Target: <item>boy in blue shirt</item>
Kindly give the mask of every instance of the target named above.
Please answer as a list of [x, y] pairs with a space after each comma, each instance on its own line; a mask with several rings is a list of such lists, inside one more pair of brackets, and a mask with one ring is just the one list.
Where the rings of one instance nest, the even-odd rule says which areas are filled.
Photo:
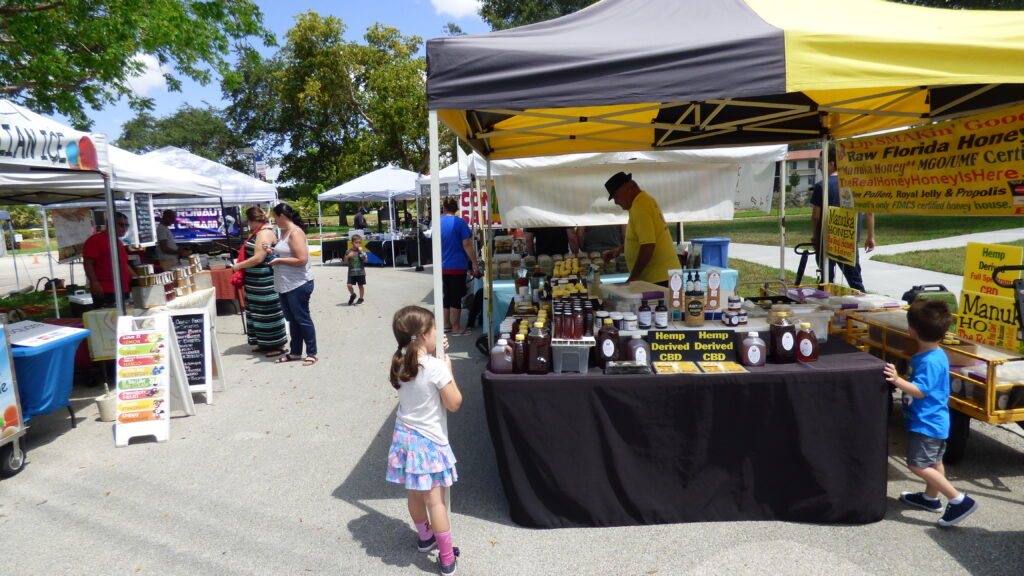
[[910, 470], [926, 482], [926, 491], [915, 493], [902, 492], [899, 501], [936, 513], [942, 511], [942, 504], [938, 497], [939, 492], [949, 500], [944, 513], [938, 521], [938, 526], [951, 526], [957, 524], [976, 510], [977, 504], [974, 499], [956, 490], [945, 476], [942, 460], [949, 431], [949, 363], [946, 354], [938, 345], [951, 325], [953, 319], [945, 302], [931, 299], [917, 299], [907, 312], [909, 335], [918, 342], [918, 352], [910, 360], [909, 380], [899, 377], [893, 364], [887, 364], [883, 370], [887, 381], [902, 391], [907, 434], [907, 463]]

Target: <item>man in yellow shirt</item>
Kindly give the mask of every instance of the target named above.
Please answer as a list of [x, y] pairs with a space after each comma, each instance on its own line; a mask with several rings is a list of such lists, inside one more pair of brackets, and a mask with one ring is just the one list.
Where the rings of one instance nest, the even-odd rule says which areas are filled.
[[668, 270], [681, 267], [660, 208], [654, 198], [640, 188], [628, 173], [618, 172], [605, 182], [605, 187], [609, 194], [609, 198], [629, 214], [624, 246], [619, 248], [606, 251], [603, 255], [606, 261], [616, 257], [624, 251], [630, 272], [627, 283], [636, 280], [667, 286]]

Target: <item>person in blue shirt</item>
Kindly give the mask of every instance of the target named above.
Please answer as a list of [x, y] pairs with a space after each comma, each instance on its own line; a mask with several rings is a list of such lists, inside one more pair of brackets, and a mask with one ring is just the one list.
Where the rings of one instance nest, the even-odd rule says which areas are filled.
[[472, 239], [472, 233], [464, 219], [457, 215], [458, 209], [458, 198], [450, 197], [444, 201], [444, 212], [440, 224], [442, 255], [442, 282], [445, 332], [458, 336], [470, 334], [473, 330], [462, 328], [460, 319], [463, 299], [467, 292], [467, 271], [477, 274], [477, 259]]
[[899, 377], [893, 363], [886, 364], [883, 370], [887, 381], [903, 393], [903, 410], [907, 432], [907, 465], [911, 471], [926, 482], [925, 491], [916, 493], [902, 492], [900, 502], [935, 513], [942, 512], [942, 504], [938, 497], [940, 493], [949, 500], [944, 513], [938, 521], [938, 526], [949, 526], [957, 524], [976, 510], [978, 502], [958, 490], [946, 479], [942, 459], [949, 433], [950, 417], [948, 404], [949, 394], [949, 362], [945, 352], [938, 346], [952, 324], [952, 316], [946, 303], [932, 299], [917, 299], [907, 312], [909, 335], [917, 341], [918, 351], [910, 360], [909, 380]]

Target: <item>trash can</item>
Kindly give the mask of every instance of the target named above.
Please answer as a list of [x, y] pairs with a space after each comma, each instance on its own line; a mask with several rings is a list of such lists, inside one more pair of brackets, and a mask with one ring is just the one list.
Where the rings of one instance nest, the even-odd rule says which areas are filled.
[[694, 246], [700, 246], [701, 262], [704, 265], [726, 268], [728, 263], [728, 250], [730, 238], [696, 238], [691, 240]]

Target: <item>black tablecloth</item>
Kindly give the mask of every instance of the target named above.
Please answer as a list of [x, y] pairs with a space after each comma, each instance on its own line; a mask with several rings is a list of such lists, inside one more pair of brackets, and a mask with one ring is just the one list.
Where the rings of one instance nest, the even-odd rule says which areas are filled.
[[322, 262], [326, 263], [331, 260], [337, 259], [339, 260], [343, 259], [348, 245], [348, 241], [347, 237], [342, 239], [326, 240], [323, 241], [321, 246]]
[[886, 507], [888, 385], [883, 379], [881, 361], [835, 339], [823, 346], [821, 360], [811, 364], [769, 365], [746, 374], [609, 376], [598, 373], [533, 376], [484, 373], [482, 378], [486, 412], [499, 471], [514, 523], [529, 527], [607, 526], [705, 521], [766, 520], [861, 524], [882, 520]]

